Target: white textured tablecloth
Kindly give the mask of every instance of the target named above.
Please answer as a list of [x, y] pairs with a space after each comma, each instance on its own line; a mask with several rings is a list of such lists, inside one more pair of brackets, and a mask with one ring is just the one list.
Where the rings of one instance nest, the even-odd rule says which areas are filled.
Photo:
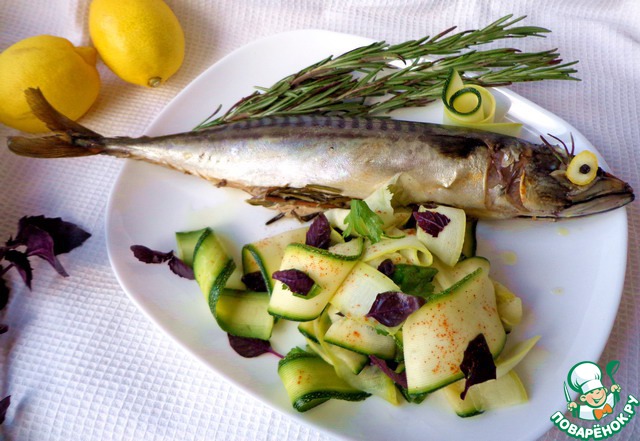
[[[76, 222], [94, 234], [84, 246], [61, 258], [71, 277], [62, 278], [40, 261], [36, 263], [33, 291], [27, 290], [14, 274], [9, 278], [13, 296], [3, 315], [11, 330], [0, 338], [0, 393], [12, 395], [12, 404], [0, 432], [8, 440], [143, 440], [162, 439], [191, 440], [328, 440], [332, 438], [289, 419], [254, 400], [193, 360], [143, 316], [121, 290], [108, 262], [104, 230], [106, 201], [123, 162], [102, 157], [77, 160], [34, 161], [8, 153], [5, 137], [17, 132], [2, 126], [0, 130], [0, 241], [14, 234], [20, 216], [43, 214]], [[97, 103], [81, 122], [106, 135], [139, 135], [171, 99], [206, 68], [236, 48], [256, 39], [287, 30], [311, 28], [332, 30], [395, 42], [434, 34], [454, 24], [464, 29], [482, 26], [507, 13], [529, 16], [526, 23], [554, 30], [547, 39], [518, 40], [513, 43], [526, 50], [558, 47], [565, 60], [579, 59], [579, 82], [551, 82], [513, 86], [514, 90], [568, 121], [600, 149], [614, 173], [640, 189], [639, 154], [640, 142], [640, 1], [571, 0], [489, 1], [474, 0], [422, 1], [397, 0], [233, 1], [168, 0], [185, 29], [187, 45], [184, 67], [166, 84], [155, 91], [126, 84], [100, 64], [103, 87]], [[87, 27], [88, 0], [0, 0], [0, 51], [24, 37], [46, 33], [65, 37], [77, 44], [90, 44]], [[602, 360], [620, 359], [622, 367], [615, 379], [629, 392], [639, 393], [640, 280], [639, 261], [640, 213], [636, 202], [629, 207], [629, 252], [625, 289], [616, 321]], [[640, 440], [640, 417], [611, 439]], [[560, 431], [552, 427], [545, 440], [567, 439]]]

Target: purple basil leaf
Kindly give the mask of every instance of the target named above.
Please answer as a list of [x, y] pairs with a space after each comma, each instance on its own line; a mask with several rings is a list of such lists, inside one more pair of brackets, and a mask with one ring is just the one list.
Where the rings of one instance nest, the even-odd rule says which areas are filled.
[[233, 350], [244, 358], [253, 358], [261, 355], [265, 353], [271, 353], [283, 359], [283, 356], [272, 349], [269, 341], [253, 338], [235, 336], [231, 334], [228, 334], [229, 343]]
[[412, 313], [417, 310], [425, 303], [425, 299], [405, 294], [401, 292], [387, 292], [383, 293], [379, 293], [366, 316], [374, 318], [380, 323], [386, 326], [393, 327], [399, 325]]
[[427, 211], [422, 212], [414, 212], [413, 215], [416, 220], [418, 226], [423, 230], [430, 235], [434, 237], [438, 237], [439, 233], [447, 226], [450, 220], [446, 215], [437, 212]]
[[241, 280], [249, 290], [257, 292], [268, 292], [267, 286], [261, 272], [260, 271], [256, 271], [250, 273], [244, 274], [241, 279]]
[[48, 232], [36, 226], [30, 224], [26, 224], [21, 227], [20, 232], [23, 239], [22, 244], [26, 246], [26, 254], [29, 256], [36, 256], [46, 260], [62, 277], [67, 277], [68, 275], [57, 258], [54, 252], [54, 241]]
[[314, 220], [307, 231], [305, 244], [322, 249], [328, 249], [330, 244], [331, 227], [328, 220], [324, 214], [320, 213]]
[[406, 389], [408, 388], [406, 373], [403, 371], [402, 373], [398, 373], [391, 369], [387, 364], [385, 360], [381, 359], [374, 355], [368, 355], [372, 363], [380, 368], [384, 374], [388, 376], [393, 381], [397, 384]]
[[8, 326], [8, 325], [0, 323], [0, 334], [3, 334], [7, 332], [9, 327]]
[[26, 239], [24, 230], [29, 224], [45, 231], [51, 236], [54, 244], [54, 255], [66, 253], [81, 245], [92, 235], [73, 223], [64, 221], [60, 218], [47, 218], [41, 215], [39, 216], [25, 216], [19, 220], [19, 230], [15, 242], [26, 244]]
[[156, 251], [144, 246], [140, 245], [134, 245], [130, 247], [130, 248], [134, 255], [139, 261], [150, 264], [156, 264], [163, 263], [170, 260], [173, 256], [173, 251], [165, 252]]
[[192, 268], [187, 265], [180, 259], [174, 255], [168, 261], [169, 268], [170, 268], [172, 272], [183, 278], [191, 280], [195, 280], [195, 276]]
[[9, 250], [5, 252], [4, 259], [12, 263], [19, 273], [27, 287], [31, 290], [32, 273], [32, 269], [26, 253], [20, 251], [14, 250]]
[[481, 383], [492, 379], [496, 379], [496, 368], [494, 360], [485, 338], [484, 334], [480, 333], [470, 342], [465, 350], [462, 362], [460, 368], [465, 377], [465, 386], [463, 391], [460, 395], [460, 399], [464, 400], [468, 390], [472, 385]]
[[313, 287], [315, 283], [312, 278], [302, 271], [295, 269], [289, 269], [285, 270], [277, 271], [272, 274], [272, 278], [281, 281], [294, 293], [302, 295], [307, 295]]
[[[10, 290], [6, 283], [6, 282], [2, 276], [0, 276], [0, 310], [4, 309], [8, 303], [9, 299]], [[0, 273], [1, 275], [4, 269], [1, 265], [0, 268]]]
[[130, 248], [136, 258], [143, 263], [152, 264], [159, 264], [167, 262], [170, 269], [173, 273], [181, 277], [191, 280], [195, 279], [193, 269], [186, 264], [180, 259], [174, 255], [173, 251], [165, 252], [154, 250], [142, 245], [133, 245]]
[[10, 400], [11, 396], [10, 395], [0, 400], [0, 425], [4, 423], [6, 416], [7, 411], [10, 405]]
[[395, 265], [391, 259], [386, 259], [380, 263], [377, 269], [386, 276], [390, 278], [394, 273], [395, 271]]

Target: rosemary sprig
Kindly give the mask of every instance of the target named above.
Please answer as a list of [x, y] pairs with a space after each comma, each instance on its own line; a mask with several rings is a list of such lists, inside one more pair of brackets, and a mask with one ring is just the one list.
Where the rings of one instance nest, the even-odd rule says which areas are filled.
[[284, 78], [267, 88], [258, 87], [254, 93], [241, 99], [222, 115], [214, 118], [220, 108], [195, 129], [201, 129], [239, 120], [269, 116], [281, 116], [310, 113], [349, 116], [380, 115], [399, 108], [422, 106], [439, 98], [446, 79], [451, 69], [457, 69], [465, 83], [486, 86], [502, 86], [517, 82], [551, 79], [562, 80], [577, 80], [571, 75], [577, 72], [572, 67], [577, 61], [563, 63], [555, 49], [525, 54], [514, 48], [504, 48], [481, 50], [469, 48], [511, 38], [544, 37], [550, 30], [533, 26], [513, 26], [526, 17], [513, 18], [509, 14], [481, 29], [451, 33], [455, 28], [448, 29], [434, 36], [392, 45], [382, 41], [358, 48], [336, 57], [331, 56]]

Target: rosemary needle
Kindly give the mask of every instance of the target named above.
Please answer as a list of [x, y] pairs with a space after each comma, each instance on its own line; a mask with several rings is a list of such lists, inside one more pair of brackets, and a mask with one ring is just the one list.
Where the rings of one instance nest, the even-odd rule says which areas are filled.
[[[577, 72], [572, 67], [577, 61], [563, 63], [555, 49], [529, 53], [512, 48], [504, 48], [480, 50], [475, 47], [506, 39], [533, 37], [544, 37], [550, 30], [533, 26], [513, 26], [526, 17], [512, 19], [512, 15], [507, 15], [481, 29], [451, 33], [456, 28], [450, 28], [434, 36], [391, 45], [383, 41], [357, 48], [339, 56], [326, 58], [278, 81], [270, 87], [261, 88], [240, 100], [222, 115], [215, 117], [220, 108], [195, 129], [201, 129], [239, 120], [269, 116], [281, 116], [312, 113], [317, 114], [349, 116], [373, 116], [401, 108], [422, 106], [439, 98], [446, 79], [451, 69], [456, 69], [462, 76], [465, 83], [486, 86], [503, 86], [518, 82], [547, 80], [578, 80], [571, 75]], [[375, 96], [378, 100], [366, 100]]]

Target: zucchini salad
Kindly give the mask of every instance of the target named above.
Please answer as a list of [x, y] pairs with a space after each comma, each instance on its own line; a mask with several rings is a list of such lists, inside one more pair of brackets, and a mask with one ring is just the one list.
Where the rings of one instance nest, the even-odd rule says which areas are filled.
[[[503, 351], [509, 333], [522, 319], [522, 301], [506, 287], [490, 277], [490, 261], [476, 254], [475, 220], [468, 218], [463, 210], [446, 206], [394, 207], [394, 191], [400, 193], [394, 180], [363, 201], [352, 201], [351, 209], [333, 209], [316, 216], [310, 224], [242, 246], [241, 265], [236, 263], [216, 232], [209, 228], [176, 233], [178, 259], [197, 282], [219, 327], [228, 334], [231, 348], [246, 358], [271, 353], [281, 358], [276, 369], [293, 407], [302, 413], [332, 399], [359, 401], [375, 395], [396, 406], [403, 402], [420, 403], [431, 393], [443, 394], [459, 417], [468, 417], [496, 408], [527, 402], [526, 391], [514, 368], [538, 341], [538, 336], [509, 346], [510, 351]], [[272, 331], [292, 321], [306, 343], [282, 356], [271, 348]]]

